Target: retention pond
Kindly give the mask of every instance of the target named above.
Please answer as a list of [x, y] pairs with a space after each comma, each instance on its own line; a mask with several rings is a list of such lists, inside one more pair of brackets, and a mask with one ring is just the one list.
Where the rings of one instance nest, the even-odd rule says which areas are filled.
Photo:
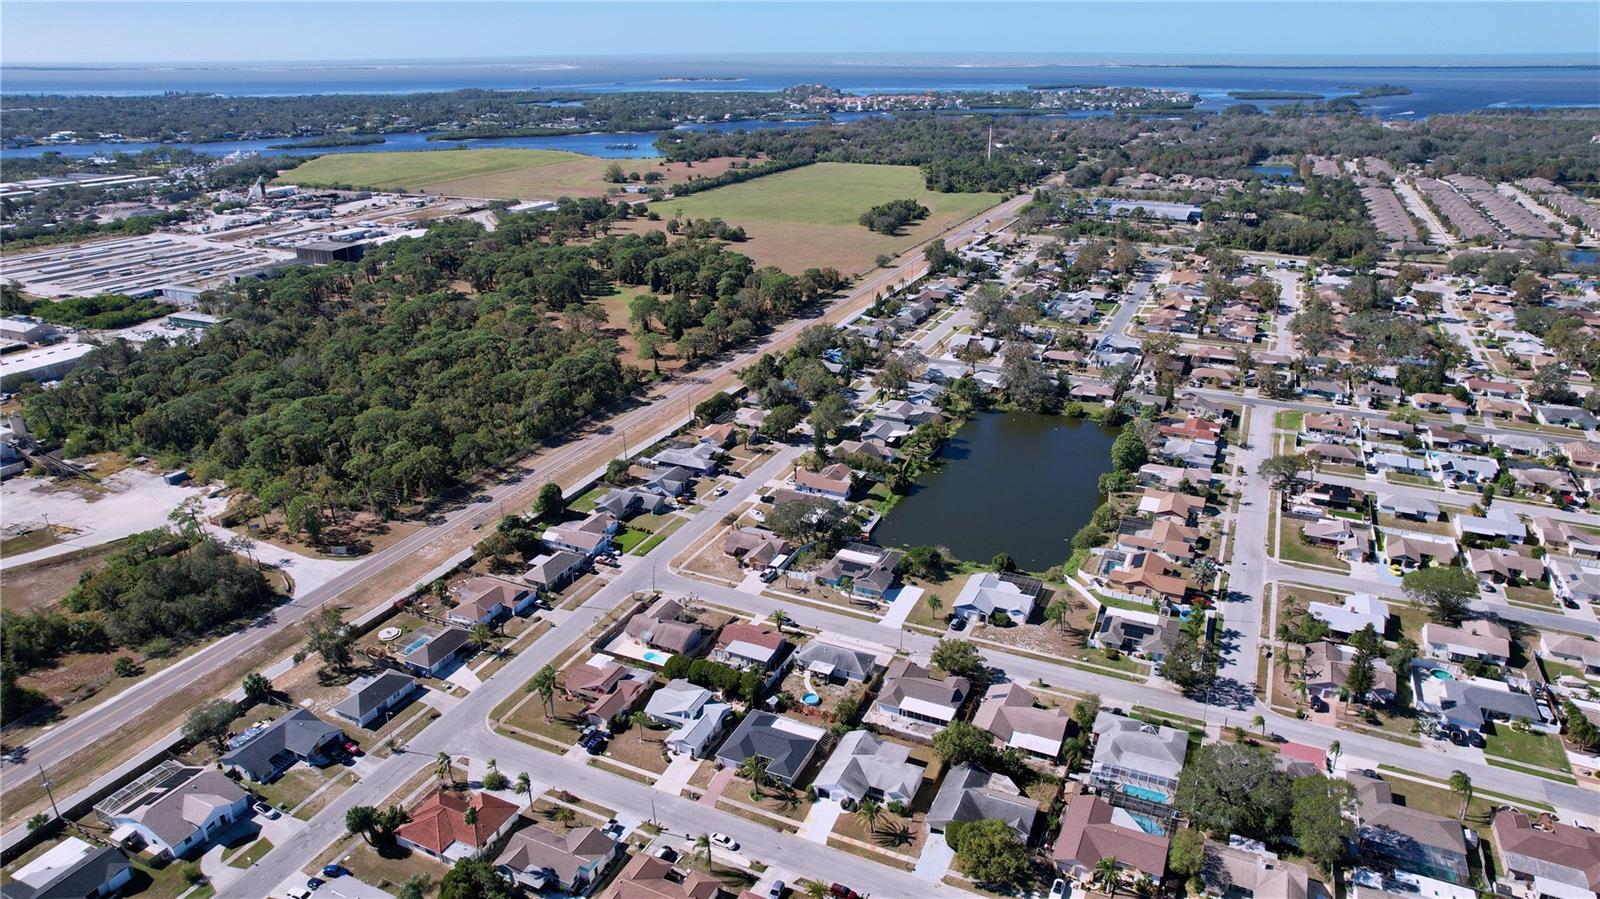
[[1029, 413], [983, 413], [972, 418], [946, 445], [939, 456], [944, 464], [913, 489], [874, 530], [875, 542], [887, 546], [940, 545], [964, 560], [986, 563], [998, 552], [1007, 552], [1022, 569], [1038, 571], [1063, 562], [1071, 555], [1070, 539], [1099, 505], [1098, 477], [1111, 469], [1110, 448], [1115, 434], [1090, 421]]

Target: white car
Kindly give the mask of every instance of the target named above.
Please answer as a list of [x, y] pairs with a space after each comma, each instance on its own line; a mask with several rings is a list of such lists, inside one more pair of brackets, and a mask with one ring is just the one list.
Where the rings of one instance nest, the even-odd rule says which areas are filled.
[[1067, 895], [1067, 886], [1065, 880], [1058, 877], [1053, 883], [1048, 894], [1047, 899], [1064, 899]]
[[312, 893], [308, 888], [301, 887], [292, 889], [286, 894], [287, 899], [311, 899]]
[[719, 833], [711, 833], [710, 840], [712, 844], [728, 851], [736, 851], [740, 848], [740, 844], [729, 836]]
[[255, 813], [260, 816], [269, 820], [277, 820], [280, 816], [280, 812], [265, 802], [259, 801], [253, 805]]

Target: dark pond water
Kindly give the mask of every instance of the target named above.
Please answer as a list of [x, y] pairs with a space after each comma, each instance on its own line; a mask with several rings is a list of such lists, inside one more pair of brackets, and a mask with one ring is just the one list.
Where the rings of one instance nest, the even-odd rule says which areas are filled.
[[1065, 561], [1072, 551], [1067, 541], [1087, 520], [1099, 502], [1098, 475], [1110, 470], [1110, 448], [1115, 435], [1092, 422], [1026, 413], [985, 413], [969, 421], [940, 453], [946, 465], [924, 479], [875, 529], [875, 542], [886, 546], [943, 545], [962, 559], [985, 563], [1000, 551], [1008, 552], [1023, 569], [1040, 570]]
[[1600, 263], [1600, 251], [1583, 249], [1566, 250], [1562, 255], [1569, 261], [1578, 265], [1592, 265]]

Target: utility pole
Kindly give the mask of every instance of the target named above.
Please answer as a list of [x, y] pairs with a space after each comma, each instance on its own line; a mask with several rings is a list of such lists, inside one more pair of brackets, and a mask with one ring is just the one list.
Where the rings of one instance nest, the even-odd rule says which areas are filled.
[[55, 820], [60, 820], [61, 817], [53, 795], [53, 782], [47, 777], [41, 763], [38, 767], [41, 782], [45, 789], [51, 805], [53, 816]]

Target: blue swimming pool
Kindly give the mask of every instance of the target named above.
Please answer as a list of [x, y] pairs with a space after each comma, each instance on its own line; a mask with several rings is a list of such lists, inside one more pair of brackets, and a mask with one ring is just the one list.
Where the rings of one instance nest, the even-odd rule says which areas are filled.
[[642, 659], [650, 664], [663, 665], [671, 658], [666, 654], [653, 650], [648, 650], [643, 653]]
[[431, 639], [433, 635], [424, 633], [414, 638], [403, 650], [401, 654], [409, 654], [419, 649], [423, 646]]
[[1148, 788], [1128, 784], [1124, 784], [1120, 787], [1125, 794], [1152, 802], [1164, 804], [1169, 800], [1166, 795], [1158, 791]]
[[1142, 831], [1148, 834], [1162, 836], [1166, 836], [1166, 829], [1154, 818], [1147, 816], [1130, 812], [1129, 815]]
[[1433, 669], [1431, 672], [1431, 676], [1435, 679], [1443, 681], [1453, 681], [1454, 679], [1453, 675], [1449, 672], [1443, 669]]

